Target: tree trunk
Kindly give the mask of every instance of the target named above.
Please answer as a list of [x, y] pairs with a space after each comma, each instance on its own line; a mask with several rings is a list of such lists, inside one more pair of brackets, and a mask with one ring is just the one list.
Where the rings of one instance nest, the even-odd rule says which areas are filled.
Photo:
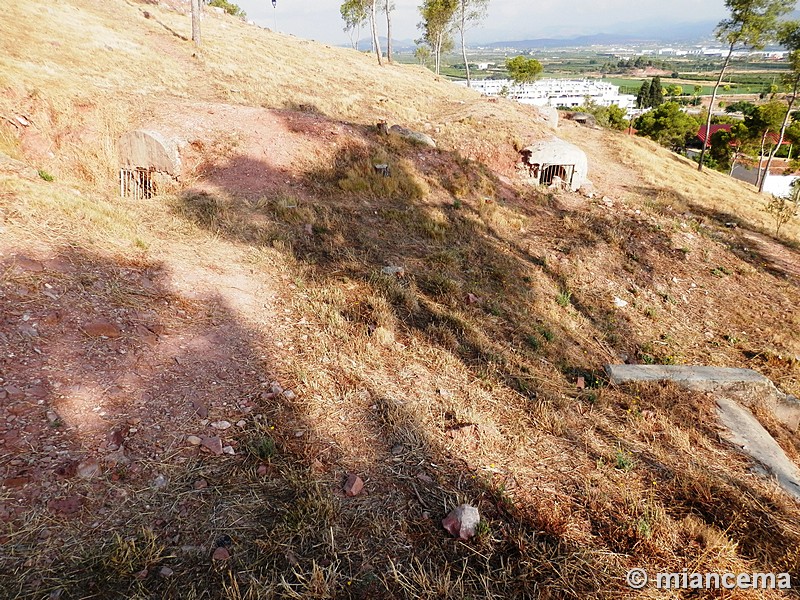
[[796, 78], [794, 84], [791, 98], [788, 104], [788, 110], [781, 126], [779, 139], [774, 149], [770, 152], [765, 169], [765, 175], [759, 183], [758, 191], [762, 193], [765, 184], [766, 176], [769, 172], [770, 167], [773, 159], [784, 140], [785, 132], [789, 122], [792, 109], [795, 101], [798, 88], [800, 85], [800, 78]]
[[703, 171], [703, 163], [710, 136], [709, 134], [712, 116], [713, 106], [717, 96], [718, 89], [720, 86], [734, 49], [734, 43], [731, 43], [728, 54], [725, 60], [718, 79], [713, 90], [710, 106], [709, 107], [706, 125], [706, 135], [703, 143], [698, 167], [698, 171]]
[[387, 25], [387, 62], [392, 64], [392, 41], [391, 18], [391, 5], [390, 7], [391, 0], [385, 0], [385, 6]]
[[757, 172], [757, 176], [756, 187], [759, 188], [761, 187], [762, 175], [762, 164], [766, 139], [770, 129], [767, 128], [762, 136], [759, 153], [759, 159]]
[[439, 33], [437, 36], [436, 40], [434, 44], [434, 52], [435, 56], [434, 60], [435, 64], [435, 72], [437, 76], [440, 75], [441, 54], [442, 50], [443, 40], [443, 34]]
[[466, 52], [465, 39], [466, 17], [466, 8], [465, 4], [466, 0], [461, 0], [460, 4], [461, 6], [461, 19], [460, 34], [462, 54], [465, 66], [467, 87], [471, 89], [471, 82], [469, 66]]
[[377, 0], [372, 0], [371, 7], [371, 14], [370, 19], [371, 23], [372, 35], [373, 46], [377, 56], [378, 64], [382, 66], [383, 62], [382, 57], [382, 53], [378, 38], [376, 20], [376, 8]]
[[200, 4], [200, 0], [191, 0], [192, 31], [192, 39], [196, 46], [200, 47], [201, 41], [200, 12], [201, 8]]

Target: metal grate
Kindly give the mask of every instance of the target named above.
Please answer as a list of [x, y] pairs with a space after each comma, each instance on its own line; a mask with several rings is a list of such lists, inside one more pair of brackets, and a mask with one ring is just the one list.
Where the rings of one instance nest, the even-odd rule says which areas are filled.
[[152, 178], [153, 169], [143, 168], [120, 168], [120, 195], [124, 198], [131, 198], [135, 200], [148, 199], [152, 197], [155, 193], [155, 187]]

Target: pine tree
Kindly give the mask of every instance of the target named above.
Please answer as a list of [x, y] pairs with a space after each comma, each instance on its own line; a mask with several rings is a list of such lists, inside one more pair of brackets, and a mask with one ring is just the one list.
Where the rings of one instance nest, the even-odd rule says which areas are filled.
[[653, 78], [650, 87], [649, 94], [650, 98], [649, 101], [649, 106], [654, 107], [660, 106], [663, 102], [663, 90], [660, 77], [657, 76]]
[[646, 79], [642, 84], [638, 93], [636, 102], [637, 108], [646, 108], [650, 106], [650, 82]]

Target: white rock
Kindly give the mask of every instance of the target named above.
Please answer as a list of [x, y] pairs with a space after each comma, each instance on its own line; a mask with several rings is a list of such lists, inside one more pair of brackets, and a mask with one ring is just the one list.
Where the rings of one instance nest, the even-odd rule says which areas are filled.
[[628, 302], [618, 297], [614, 297], [614, 298], [613, 302], [616, 307], [623, 308], [627, 306]]
[[221, 421], [212, 422], [211, 425], [212, 428], [223, 430], [227, 429], [231, 427], [231, 423], [225, 420], [219, 420]]

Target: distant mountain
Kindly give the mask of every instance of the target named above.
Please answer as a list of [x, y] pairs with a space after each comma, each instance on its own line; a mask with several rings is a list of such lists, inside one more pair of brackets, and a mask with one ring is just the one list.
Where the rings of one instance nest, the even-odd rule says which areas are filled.
[[641, 23], [629, 24], [620, 28], [619, 32], [587, 35], [570, 38], [542, 38], [522, 40], [493, 42], [480, 45], [486, 48], [514, 48], [522, 50], [563, 48], [568, 47], [587, 47], [597, 45], [605, 46], [650, 43], [702, 42], [713, 40], [713, 31], [716, 26], [716, 22], [698, 22], [700, 23], [679, 24], [655, 27], [650, 23]]
[[[400, 40], [394, 39], [392, 41], [393, 47], [393, 51], [400, 52], [407, 52], [412, 51], [417, 47], [413, 40], [408, 39]], [[369, 50], [371, 47], [371, 38], [367, 37], [362, 39], [358, 43], [358, 48], [361, 50]], [[379, 43], [385, 53], [387, 43], [387, 37], [379, 37]], [[349, 47], [349, 44], [342, 45]]]

